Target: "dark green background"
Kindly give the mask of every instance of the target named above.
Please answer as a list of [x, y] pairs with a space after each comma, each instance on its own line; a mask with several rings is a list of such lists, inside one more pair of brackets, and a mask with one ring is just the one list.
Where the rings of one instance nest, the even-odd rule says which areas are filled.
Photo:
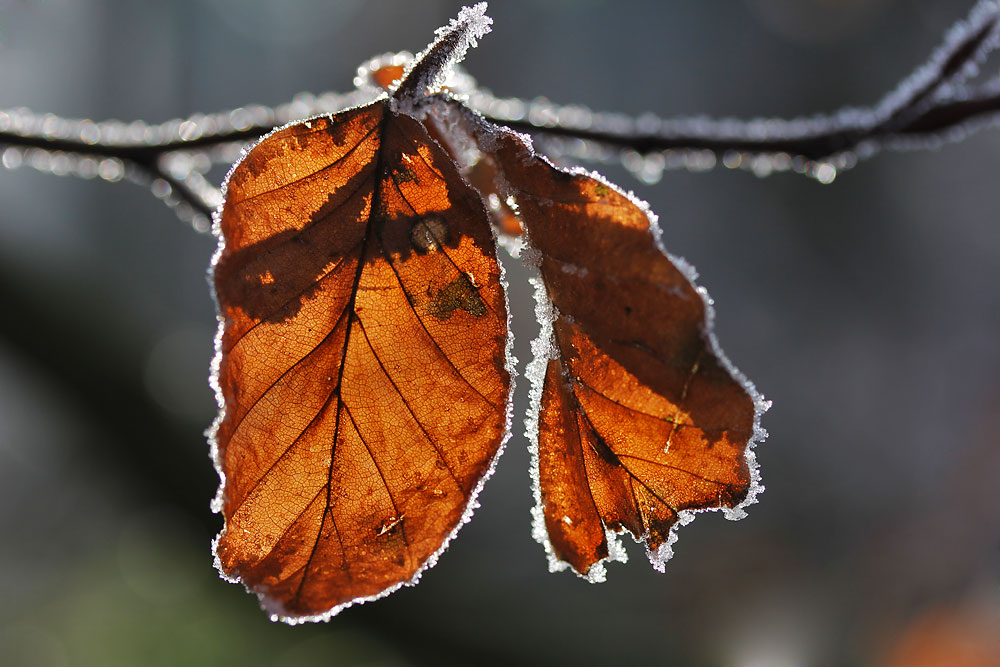
[[[215, 318], [204, 274], [215, 242], [194, 232], [139, 186], [61, 178], [24, 169], [0, 172], [0, 663], [15, 665], [158, 665], [659, 664], [732, 666], [863, 665], [884, 663], [904, 635], [934, 638], [935, 619], [950, 618], [973, 638], [1000, 631], [1000, 518], [996, 513], [1000, 403], [1000, 132], [987, 130], [943, 149], [880, 155], [824, 186], [791, 173], [762, 179], [720, 167], [709, 173], [668, 172], [658, 185], [642, 185], [617, 166], [602, 171], [647, 201], [660, 216], [668, 249], [693, 263], [716, 301], [718, 337], [728, 355], [775, 405], [763, 422], [772, 435], [758, 451], [767, 490], [738, 524], [707, 514], [683, 530], [666, 574], [653, 573], [640, 548], [599, 587], [547, 570], [542, 549], [530, 539], [528, 459], [522, 424], [528, 382], [519, 380], [516, 433], [481, 499], [483, 507], [421, 584], [375, 603], [347, 610], [328, 624], [292, 628], [268, 622], [251, 596], [217, 579], [208, 547], [221, 522], [207, 507], [217, 482], [202, 432], [215, 413], [206, 378]], [[495, 29], [466, 60], [467, 69], [495, 93], [635, 113], [792, 116], [874, 103], [927, 55], [971, 2], [770, 0], [681, 2], [501, 1], [490, 6]], [[282, 104], [299, 91], [348, 90], [358, 63], [383, 51], [419, 50], [458, 10], [458, 2], [351, 2], [0, 0], [0, 108], [23, 106], [73, 117], [162, 120], [253, 103]], [[510, 261], [518, 358], [527, 361], [535, 327], [523, 272]]]

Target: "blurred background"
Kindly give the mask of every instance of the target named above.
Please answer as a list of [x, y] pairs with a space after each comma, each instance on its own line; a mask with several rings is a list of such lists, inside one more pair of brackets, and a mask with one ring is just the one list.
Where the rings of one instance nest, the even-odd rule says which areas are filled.
[[[767, 490], [740, 523], [709, 513], [682, 530], [666, 574], [652, 572], [640, 547], [599, 586], [547, 570], [543, 549], [530, 538], [528, 458], [521, 420], [474, 519], [418, 586], [344, 612], [327, 624], [292, 627], [271, 623], [242, 588], [219, 581], [208, 548], [222, 521], [208, 509], [217, 484], [203, 434], [216, 408], [206, 380], [216, 319], [205, 276], [215, 241], [183, 224], [142, 186], [58, 177], [26, 169], [0, 171], [0, 663], [8, 665], [277, 665], [654, 664], [784, 667], [804, 665], [998, 665], [1000, 628], [1000, 289], [1000, 130], [987, 130], [935, 151], [882, 154], [824, 185], [792, 173], [761, 178], [719, 166], [708, 173], [667, 172], [657, 185], [643, 185], [618, 165], [601, 169], [611, 180], [637, 192], [659, 215], [668, 249], [693, 263], [716, 302], [718, 339], [732, 360], [775, 405], [763, 420], [771, 437], [757, 449]], [[494, 30], [467, 59], [467, 70], [498, 95], [548, 99], [635, 114], [787, 117], [874, 103], [925, 58], [973, 3], [924, 0], [745, 0], [741, 2], [501, 1], [491, 4]], [[420, 50], [461, 2], [194, 0], [144, 4], [117, 0], [0, 0], [0, 108], [21, 107], [78, 118], [160, 121], [252, 103], [279, 105], [301, 91], [348, 91], [358, 64], [382, 51]], [[525, 362], [536, 329], [522, 269], [508, 259], [518, 358]], [[527, 382], [520, 381], [517, 414], [526, 407]]]

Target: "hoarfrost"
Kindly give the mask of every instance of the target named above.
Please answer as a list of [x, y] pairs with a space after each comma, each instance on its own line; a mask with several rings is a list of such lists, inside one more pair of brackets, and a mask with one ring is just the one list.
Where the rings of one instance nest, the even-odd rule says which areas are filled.
[[[400, 582], [373, 595], [356, 598], [330, 609], [324, 613], [310, 616], [290, 616], [280, 602], [270, 597], [266, 590], [252, 590], [244, 584], [247, 591], [256, 595], [262, 608], [268, 613], [271, 620], [293, 625], [309, 622], [328, 621], [347, 607], [383, 598], [405, 586], [416, 585], [425, 571], [434, 566], [451, 541], [479, 507], [478, 497], [485, 484], [492, 475], [512, 433], [514, 392], [517, 370], [517, 360], [513, 354], [513, 337], [506, 271], [498, 256], [499, 278], [507, 315], [507, 338], [505, 348], [505, 368], [510, 377], [510, 388], [505, 400], [505, 424], [501, 442], [487, 469], [471, 492], [461, 518], [439, 547], [408, 580]], [[205, 433], [210, 445], [210, 456], [219, 478], [219, 486], [211, 504], [212, 512], [222, 513], [225, 500], [226, 477], [222, 467], [221, 454], [217, 438], [218, 430], [225, 417], [225, 402], [219, 378], [223, 353], [222, 340], [225, 324], [217, 298], [213, 289], [218, 326], [215, 338], [215, 353], [211, 362], [209, 381], [219, 409], [216, 418]], [[460, 55], [464, 55], [468, 48], [475, 45], [476, 38], [488, 33], [491, 20], [485, 16], [486, 3], [481, 3], [471, 8], [465, 8], [449, 26], [438, 30], [439, 38], [428, 50], [445, 39], [456, 30], [462, 31]], [[217, 249], [212, 258], [208, 272], [209, 283], [213, 285], [213, 274], [224, 249], [224, 242], [221, 231], [221, 216], [229, 181], [236, 169], [256, 146], [274, 134], [301, 122], [310, 122], [312, 118], [302, 121], [290, 122], [275, 128], [252, 144], [243, 147], [239, 157], [229, 170], [221, 186], [221, 201], [213, 214], [211, 230], [218, 240]], [[221, 578], [232, 583], [242, 583], [238, 572], [231, 576], [224, 571], [217, 549], [218, 543], [226, 529], [225, 525], [212, 542], [213, 560]], [[362, 100], [372, 91], [362, 91]], [[311, 118], [332, 115], [327, 112]], [[457, 55], [447, 66], [460, 59]]]
[[481, 2], [471, 7], [463, 7], [457, 18], [435, 32], [437, 39], [417, 55], [406, 69], [401, 83], [393, 93], [393, 99], [398, 101], [398, 111], [410, 114], [414, 113], [416, 105], [427, 96], [439, 92], [444, 85], [454, 65], [463, 60], [469, 48], [476, 47], [479, 39], [491, 31], [492, 19], [486, 15], [487, 3]]
[[[560, 170], [594, 179], [621, 194], [646, 214], [650, 223], [649, 232], [656, 247], [673, 262], [693, 286], [705, 304], [706, 319], [704, 333], [715, 356], [752, 399], [754, 407], [753, 432], [747, 444], [745, 459], [750, 471], [750, 484], [744, 501], [732, 508], [717, 506], [699, 511], [721, 510], [726, 518], [735, 520], [746, 516], [745, 508], [756, 501], [763, 489], [754, 450], [755, 446], [767, 437], [760, 425], [760, 417], [770, 406], [746, 377], [735, 368], [722, 351], [712, 331], [714, 316], [713, 303], [706, 290], [696, 285], [697, 274], [692, 266], [682, 259], [668, 253], [662, 242], [662, 232], [656, 216], [645, 202], [606, 179], [601, 174], [578, 167]], [[530, 468], [535, 505], [532, 509], [532, 536], [545, 548], [550, 571], [563, 571], [571, 566], [556, 556], [545, 525], [539, 474], [538, 441], [542, 388], [548, 360], [559, 357], [553, 341], [554, 308], [537, 273], [531, 281], [535, 291], [535, 314], [540, 326], [539, 336], [531, 344], [533, 358], [524, 373], [530, 382], [529, 400], [530, 406], [525, 422], [531, 460]], [[489, 153], [498, 149], [498, 138], [504, 134], [517, 136], [527, 149], [521, 158], [527, 163], [537, 158], [551, 165], [551, 161], [535, 151], [530, 138], [489, 122], [478, 113], [456, 103], [452, 95], [444, 93], [434, 97], [428, 109], [454, 133], [474, 140], [482, 152]], [[608, 557], [594, 564], [584, 578], [592, 582], [604, 581], [606, 577], [606, 562], [626, 562], [627, 555], [621, 539], [622, 531], [605, 530], [609, 553]], [[647, 546], [647, 555], [654, 569], [662, 571], [673, 552], [677, 529], [693, 520], [696, 511], [681, 511], [664, 544], [654, 551]], [[814, 170], [827, 163], [797, 162], [786, 154], [778, 154], [764, 165], [756, 166], [758, 170], [794, 168], [803, 172]], [[538, 251], [531, 245], [530, 234], [525, 233], [514, 247], [505, 246], [527, 266], [537, 268], [540, 258]], [[715, 166], [716, 156], [710, 151], [694, 151], [685, 156], [690, 170], [709, 169]], [[495, 184], [501, 196], [511, 197], [511, 189], [500, 173]], [[835, 176], [837, 168], [830, 164], [831, 169], [818, 175], [823, 178]], [[845, 164], [850, 160], [838, 159], [836, 165]], [[753, 165], [755, 155], [745, 161]], [[508, 201], [516, 210], [516, 201]]]
[[[673, 545], [677, 540], [677, 530], [694, 520], [696, 513], [721, 510], [726, 519], [738, 520], [747, 516], [745, 508], [757, 502], [757, 497], [764, 490], [754, 448], [767, 437], [767, 433], [760, 425], [761, 416], [771, 407], [771, 402], [764, 398], [749, 379], [735, 367], [722, 350], [715, 336], [713, 329], [715, 314], [713, 301], [704, 287], [697, 285], [697, 272], [689, 262], [668, 252], [662, 240], [662, 230], [657, 217], [645, 201], [639, 199], [630, 191], [626, 192], [597, 173], [576, 169], [570, 173], [581, 173], [596, 179], [623, 194], [647, 215], [650, 225], [649, 230], [656, 246], [678, 269], [695, 288], [705, 305], [705, 320], [704, 331], [712, 351], [722, 365], [750, 396], [754, 406], [753, 430], [746, 449], [745, 459], [750, 472], [750, 482], [747, 494], [743, 501], [731, 509], [725, 506], [709, 507], [699, 510], [683, 510], [678, 513], [677, 521], [671, 528], [667, 540], [655, 551], [646, 546], [647, 557], [654, 569], [663, 573], [667, 561], [673, 556]], [[625, 553], [620, 541], [616, 539], [616, 547], [621, 554], [612, 549], [612, 534], [609, 530], [609, 556], [604, 562], [619, 560], [616, 556]]]
[[[544, 547], [550, 572], [561, 572], [571, 567], [557, 556], [550, 540], [545, 522], [541, 491], [538, 442], [542, 392], [548, 361], [560, 357], [554, 342], [553, 326], [556, 316], [553, 305], [548, 297], [542, 280], [537, 275], [528, 280], [534, 289], [535, 315], [540, 327], [539, 334], [531, 343], [532, 359], [527, 366], [525, 376], [530, 383], [529, 396], [529, 410], [525, 420], [525, 434], [528, 439], [530, 459], [529, 470], [534, 504], [531, 510], [532, 522], [532, 537]], [[627, 555], [617, 534], [606, 530], [609, 556], [593, 565], [587, 575], [579, 575], [593, 584], [607, 580], [605, 563], [610, 561], [627, 562]]]
[[558, 559], [549, 539], [542, 508], [538, 445], [539, 419], [544, 381], [548, 360], [559, 357], [553, 339], [553, 324], [555, 320], [555, 314], [540, 277], [534, 276], [529, 281], [534, 290], [535, 306], [534, 313], [540, 327], [538, 336], [531, 342], [532, 359], [526, 367], [525, 376], [529, 383], [529, 409], [525, 421], [525, 434], [529, 442], [531, 488], [535, 503], [531, 510], [532, 520], [532, 537], [545, 548], [550, 571], [555, 572], [568, 568], [568, 564]]
[[[753, 430], [746, 447], [745, 460], [750, 472], [750, 479], [746, 498], [735, 507], [729, 508], [720, 505], [699, 510], [682, 510], [663, 545], [654, 550], [646, 544], [647, 556], [655, 570], [664, 571], [666, 562], [672, 557], [677, 529], [693, 521], [697, 512], [721, 510], [727, 519], [736, 520], [746, 516], [745, 508], [754, 503], [763, 490], [754, 447], [765, 439], [767, 434], [760, 424], [760, 417], [771, 405], [723, 353], [712, 330], [714, 318], [713, 302], [705, 289], [696, 284], [697, 274], [693, 267], [683, 259], [670, 254], [664, 246], [657, 217], [645, 202], [606, 179], [600, 174], [577, 167], [560, 171], [594, 179], [628, 198], [630, 202], [646, 214], [649, 221], [649, 233], [655, 245], [681, 272], [694, 287], [705, 306], [705, 322], [703, 331], [712, 352], [720, 363], [751, 397], [754, 409]], [[533, 358], [527, 367], [525, 374], [530, 383], [529, 398], [530, 405], [525, 424], [529, 445], [532, 491], [535, 503], [532, 509], [532, 535], [545, 549], [550, 571], [554, 572], [570, 569], [570, 565], [556, 555], [545, 524], [539, 467], [539, 418], [544, 380], [549, 360], [560, 358], [554, 341], [553, 324], [557, 313], [537, 272], [531, 280], [536, 303], [535, 314], [540, 327], [538, 336], [531, 344]], [[535, 153], [526, 137], [492, 124], [477, 113], [458, 107], [457, 119], [466, 122], [462, 130], [475, 138], [485, 153], [495, 148], [498, 137], [503, 133], [516, 134], [526, 146], [525, 160], [539, 159], [552, 165], [545, 156]], [[581, 576], [592, 583], [606, 580], [606, 564], [613, 561], [626, 562], [628, 557], [620, 537], [626, 530], [614, 531], [605, 529], [609, 556], [592, 565], [588, 573]], [[531, 244], [530, 233], [523, 234], [522, 261], [529, 266], [538, 266], [538, 252]], [[502, 196], [509, 189], [501, 174], [498, 185]], [[572, 267], [570, 271], [583, 270]]]
[[[1000, 1], [980, 0], [965, 18], [954, 25], [930, 58], [875, 104], [866, 108], [846, 107], [835, 112], [788, 119], [761, 118], [744, 121], [732, 118], [714, 119], [702, 116], [662, 119], [646, 112], [635, 119], [617, 113], [595, 112], [576, 105], [561, 106], [541, 96], [531, 101], [496, 98], [483, 88], [468, 96], [469, 106], [501, 121], [526, 121], [544, 131], [535, 136], [545, 154], [554, 159], [567, 158], [598, 164], [621, 164], [643, 183], [655, 183], [666, 169], [686, 169], [693, 172], [709, 171], [721, 159], [726, 168], [747, 170], [760, 178], [778, 172], [792, 171], [828, 185], [838, 174], [885, 149], [898, 150], [930, 149], [1000, 122], [995, 114], [971, 115], [963, 121], [929, 129], [918, 129], [920, 120], [929, 112], [975, 99], [992, 99], [1000, 87], [995, 79], [977, 87], [968, 82], [979, 74], [988, 57], [1000, 44]], [[640, 151], [625, 147], [642, 138], [651, 146], [674, 146], [666, 149], [650, 148]], [[580, 131], [578, 136], [545, 135], [545, 128]], [[790, 148], [797, 144], [804, 146], [802, 155]], [[722, 146], [714, 149], [696, 148], [700, 145]]]
[[[967, 19], [958, 21], [947, 31], [944, 41], [934, 52], [927, 62], [912, 73], [881, 101], [875, 113], [878, 122], [890, 117], [913, 100], [929, 95], [940, 97], [954, 92], [955, 88], [977, 75], [987, 56], [1000, 45], [1000, 25], [997, 21], [997, 16], [1000, 11], [1000, 3], [995, 0], [982, 0], [973, 7]], [[952, 71], [956, 64], [953, 60], [956, 55], [970, 47], [974, 49], [971, 57], [961, 59], [959, 70]]]

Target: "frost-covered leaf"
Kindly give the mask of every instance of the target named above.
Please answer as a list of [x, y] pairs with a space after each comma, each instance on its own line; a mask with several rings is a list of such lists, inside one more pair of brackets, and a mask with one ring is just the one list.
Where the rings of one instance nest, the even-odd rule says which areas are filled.
[[724, 509], [735, 519], [759, 490], [751, 445], [763, 436], [757, 421], [766, 404], [724, 358], [710, 331], [711, 305], [688, 268], [676, 265], [659, 246], [655, 219], [641, 204], [598, 176], [559, 170], [533, 152], [525, 138], [484, 121], [441, 90], [447, 71], [489, 26], [482, 4], [464, 10], [415, 61], [369, 68], [372, 83], [392, 92], [370, 105], [288, 126], [265, 137], [232, 171], [217, 225], [221, 243], [214, 274], [221, 316], [216, 375], [221, 411], [213, 438], [222, 484], [217, 506], [227, 520], [215, 546], [221, 572], [256, 592], [274, 617], [291, 622], [328, 618], [349, 604], [378, 597], [416, 579], [435, 560], [470, 512], [509, 430], [511, 378], [505, 297], [493, 234], [510, 239], [524, 232], [541, 277], [538, 292], [543, 331], [530, 372], [536, 381], [529, 423], [536, 447], [536, 536], [546, 544], [555, 569], [568, 565], [594, 581], [603, 578], [603, 560], [624, 558], [614, 535], [626, 530], [645, 543], [658, 570], [669, 556], [674, 527], [701, 509]]
[[614, 535], [626, 530], [645, 543], [652, 564], [660, 571], [670, 556], [675, 526], [688, 522], [693, 512], [720, 508], [736, 519], [760, 490], [752, 446], [764, 437], [758, 419], [768, 405], [723, 355], [711, 332], [711, 303], [704, 291], [693, 284], [693, 269], [673, 260], [661, 249], [656, 219], [644, 205], [593, 173], [560, 170], [533, 152], [526, 138], [478, 118], [443, 96], [438, 104], [440, 123], [477, 138], [483, 157], [497, 175], [497, 190], [514, 201], [527, 238], [526, 258], [537, 266], [541, 278], [536, 286], [542, 335], [534, 344], [535, 359], [527, 372], [534, 385], [532, 411], [528, 418], [536, 476], [535, 536], [546, 546], [554, 570], [568, 566], [592, 580], [604, 579], [603, 561], [625, 559]]
[[507, 328], [506, 303], [489, 220], [482, 201], [419, 122], [394, 110], [391, 98], [367, 106], [287, 126], [262, 139], [231, 172], [218, 226], [221, 244], [213, 272], [221, 319], [216, 362], [221, 415], [212, 439], [222, 482], [218, 503], [226, 524], [216, 543], [217, 564], [226, 577], [242, 581], [274, 616], [290, 622], [330, 617], [348, 604], [378, 597], [416, 579], [435, 559], [470, 513], [507, 435], [510, 376], [506, 366]]

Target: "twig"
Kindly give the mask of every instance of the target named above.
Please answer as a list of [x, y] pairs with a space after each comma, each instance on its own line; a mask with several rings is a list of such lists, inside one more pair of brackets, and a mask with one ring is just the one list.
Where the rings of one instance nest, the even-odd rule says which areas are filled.
[[[884, 148], [895, 149], [928, 145], [918, 141], [959, 136], [1000, 120], [1000, 78], [969, 86], [968, 82], [1000, 43], [1000, 1], [983, 0], [949, 31], [942, 45], [915, 71], [874, 107], [844, 110], [830, 115], [796, 119], [718, 120], [703, 118], [664, 119], [593, 113], [580, 107], [556, 107], [542, 100], [531, 103], [516, 99], [497, 99], [484, 89], [467, 90], [468, 104], [489, 120], [548, 139], [582, 140], [625, 155], [652, 156], [665, 152], [710, 153], [711, 164], [729, 154], [777, 155], [820, 164], [846, 154], [868, 156]], [[254, 106], [155, 125], [67, 119], [50, 114], [41, 115], [25, 110], [0, 111], [0, 143], [19, 153], [4, 153], [4, 165], [15, 166], [30, 156], [47, 166], [46, 156], [111, 161], [112, 181], [120, 175], [154, 186], [154, 192], [170, 204], [184, 206], [199, 220], [196, 229], [207, 231], [207, 220], [218, 204], [218, 190], [209, 185], [203, 174], [212, 163], [231, 162], [239, 148], [271, 130], [275, 124], [356, 105], [372, 99], [377, 91], [363, 86], [349, 94], [300, 95], [291, 103], [277, 109]], [[167, 167], [177, 155], [207, 156], [205, 169], [173, 170]], [[89, 173], [65, 167], [58, 172], [94, 175]], [[577, 152], [577, 158], [594, 157], [594, 151]]]
[[[897, 148], [899, 139], [936, 137], [976, 120], [995, 121], [1000, 113], [1000, 81], [992, 81], [953, 99], [943, 99], [909, 113], [902, 109], [899, 116], [872, 124], [861, 122], [838, 122], [829, 117], [797, 120], [770, 119], [747, 122], [704, 119], [667, 119], [660, 122], [660, 132], [646, 133], [634, 131], [596, 130], [558, 126], [541, 126], [529, 120], [500, 120], [485, 114], [486, 118], [520, 131], [552, 136], [587, 140], [644, 154], [668, 150], [695, 151], [706, 150], [721, 156], [730, 151], [763, 154], [783, 153], [817, 161], [845, 152], [852, 151], [869, 142], [877, 142], [888, 148]], [[861, 115], [870, 114], [870, 110], [858, 110]]]
[[[519, 130], [547, 136], [580, 139], [645, 155], [661, 151], [709, 151], [720, 158], [729, 152], [761, 154], [779, 154], [819, 161], [847, 152], [873, 153], [881, 148], [909, 147], [917, 138], [940, 137], [954, 129], [970, 129], [996, 121], [1000, 114], [1000, 78], [973, 87], [966, 84], [1000, 42], [1000, 5], [994, 0], [984, 0], [975, 6], [967, 19], [954, 25], [930, 58], [872, 108], [845, 109], [835, 114], [798, 119], [716, 120], [704, 118], [660, 119], [650, 116], [633, 119], [619, 115], [591, 114], [577, 107], [554, 107], [542, 103], [524, 113], [521, 101], [485, 99], [478, 105], [486, 118]], [[515, 109], [515, 115], [502, 113], [505, 109]]]

